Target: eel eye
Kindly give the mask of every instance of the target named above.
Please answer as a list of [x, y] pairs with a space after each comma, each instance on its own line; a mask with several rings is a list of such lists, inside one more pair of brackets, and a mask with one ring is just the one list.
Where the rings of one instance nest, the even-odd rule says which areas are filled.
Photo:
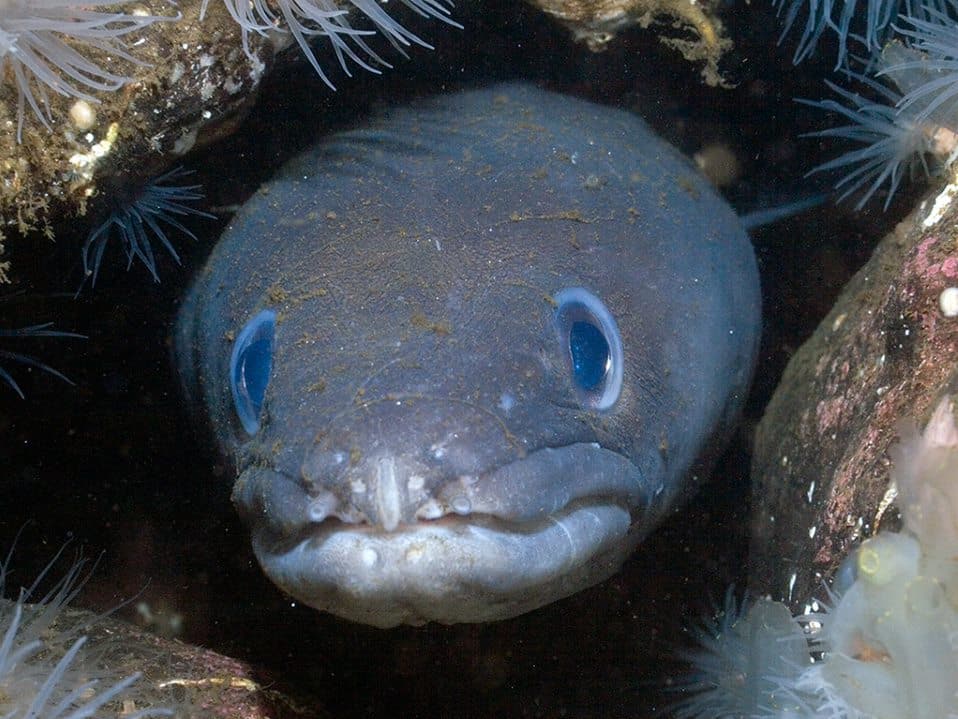
[[579, 402], [584, 407], [597, 410], [606, 410], [613, 406], [621, 393], [623, 377], [623, 355], [621, 339], [615, 320], [602, 301], [586, 289], [579, 287], [563, 289], [554, 296], [557, 306], [554, 316], [554, 320]]
[[236, 412], [245, 431], [251, 436], [256, 434], [259, 428], [259, 419], [271, 370], [276, 313], [270, 310], [263, 310], [255, 316], [245, 325], [235, 342], [230, 359], [230, 386]]

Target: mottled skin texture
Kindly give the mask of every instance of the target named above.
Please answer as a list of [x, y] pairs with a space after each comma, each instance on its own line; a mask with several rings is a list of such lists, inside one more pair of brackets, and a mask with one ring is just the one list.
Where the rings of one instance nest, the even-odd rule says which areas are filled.
[[[242, 208], [214, 251], [181, 310], [175, 343], [186, 388], [198, 411], [207, 412], [219, 442], [238, 470], [233, 499], [251, 527], [255, 552], [268, 575], [282, 588], [310, 605], [380, 627], [402, 623], [482, 621], [513, 616], [579, 590], [612, 574], [643, 537], [686, 495], [721, 447], [746, 391], [759, 335], [759, 283], [750, 243], [736, 217], [687, 161], [629, 114], [523, 86], [507, 85], [438, 99], [388, 113], [361, 129], [324, 141], [289, 165]], [[603, 300], [618, 324], [624, 349], [624, 385], [618, 401], [604, 412], [581, 407], [555, 322], [555, 293], [582, 286]], [[277, 312], [274, 363], [257, 436], [246, 436], [234, 414], [227, 377], [232, 341], [251, 317], [266, 307]]]

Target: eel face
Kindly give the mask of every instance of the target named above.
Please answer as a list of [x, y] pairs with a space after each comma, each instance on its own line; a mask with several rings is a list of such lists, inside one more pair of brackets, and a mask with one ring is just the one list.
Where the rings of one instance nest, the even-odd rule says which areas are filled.
[[379, 626], [500, 620], [538, 607], [606, 578], [689, 490], [720, 449], [747, 389], [759, 334], [759, 288], [752, 248], [735, 215], [686, 161], [629, 114], [520, 85], [504, 85], [423, 102], [324, 141], [288, 165], [238, 212], [184, 302], [177, 324], [175, 349], [188, 396], [208, 417], [222, 449], [236, 464], [233, 500], [250, 527], [256, 556], [272, 581], [300, 601], [352, 620]]

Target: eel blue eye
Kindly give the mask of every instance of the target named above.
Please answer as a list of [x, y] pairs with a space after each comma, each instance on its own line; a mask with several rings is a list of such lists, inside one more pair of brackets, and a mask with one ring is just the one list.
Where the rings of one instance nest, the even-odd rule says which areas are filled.
[[245, 431], [250, 435], [255, 435], [259, 428], [259, 419], [271, 370], [276, 313], [270, 310], [263, 310], [250, 320], [244, 327], [235, 341], [230, 360], [230, 387], [237, 415]]
[[577, 384], [586, 391], [594, 390], [605, 377], [610, 365], [609, 345], [598, 328], [589, 322], [577, 321], [571, 325], [569, 340], [569, 345], [572, 358], [572, 367]]
[[583, 407], [599, 410], [608, 409], [614, 405], [621, 392], [623, 376], [623, 353], [620, 335], [614, 318], [601, 300], [583, 287], [565, 288], [554, 296], [558, 306], [553, 317], [560, 341], [568, 360], [568, 366], [577, 396]]

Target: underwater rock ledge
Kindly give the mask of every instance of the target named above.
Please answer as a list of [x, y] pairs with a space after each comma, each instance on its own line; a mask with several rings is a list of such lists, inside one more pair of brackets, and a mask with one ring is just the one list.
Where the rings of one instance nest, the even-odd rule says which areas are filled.
[[941, 293], [958, 283], [958, 205], [953, 201], [958, 187], [952, 185], [932, 195], [879, 244], [870, 260], [854, 277], [812, 337], [793, 356], [757, 430], [752, 469], [753, 482], [750, 591], [784, 601], [795, 612], [813, 595], [821, 594], [821, 586], [854, 546], [880, 529], [896, 529], [899, 521], [893, 502], [896, 493], [889, 482], [887, 450], [899, 434], [899, 421], [911, 417], [923, 424], [941, 396], [958, 390], [958, 321], [947, 302], [958, 290]]
[[[444, 2], [408, 0], [386, 14], [377, 3], [345, 2], [334, 4], [358, 22], [355, 29], [345, 15], [323, 9], [326, 5], [305, 3], [281, 17], [262, 4], [245, 16], [239, 12], [244, 3], [152, 0], [132, 3], [110, 0], [108, 5], [86, 6], [67, 0], [52, 0], [46, 5], [33, 0], [20, 0], [0, 10], [0, 66], [5, 78], [0, 87], [0, 255], [5, 239], [44, 235], [48, 238], [68, 222], [87, 222], [92, 228], [103, 221], [104, 207], [125, 202], [159, 175], [182, 163], [185, 155], [228, 136], [242, 123], [275, 59], [297, 39], [311, 50], [306, 57], [329, 87], [334, 87], [322, 68], [344, 73], [388, 70], [390, 62], [413, 45], [428, 47], [425, 25], [434, 33], [459, 27]], [[9, 281], [9, 262], [0, 262], [0, 283]], [[370, 31], [384, 36], [366, 42]], [[308, 47], [308, 38], [321, 38]]]
[[18, 97], [16, 87], [4, 82], [0, 103], [0, 238], [11, 231], [22, 235], [39, 230], [50, 236], [57, 222], [86, 215], [88, 200], [113, 184], [137, 186], [176, 162], [187, 152], [231, 132], [255, 94], [274, 53], [269, 43], [258, 36], [250, 39], [251, 57], [242, 48], [242, 33], [221, 2], [211, 5], [203, 22], [199, 20], [200, 2], [176, 4], [155, 0], [137, 9], [170, 20], [155, 22], [130, 35], [124, 49], [137, 61], [109, 60], [95, 47], [86, 49], [84, 57], [110, 72], [130, 78], [116, 91], [83, 90], [95, 96], [97, 102], [87, 102], [46, 89], [51, 129], [46, 129], [28, 105], [25, 109], [21, 139], [18, 143]]
[[[102, 636], [124, 651], [118, 651], [115, 670], [132, 672], [139, 671], [145, 674], [137, 693], [142, 697], [152, 697], [155, 705], [172, 707], [175, 717], [198, 717], [230, 719], [315, 719], [326, 715], [317, 700], [291, 691], [280, 678], [238, 659], [226, 656], [204, 648], [160, 637], [120, 621], [100, 617], [88, 631], [92, 641]], [[84, 610], [66, 609], [66, 618], [77, 615], [77, 621], [91, 621], [92, 615]]]
[[[176, 717], [310, 719], [322, 714], [316, 699], [286, 693], [282, 681], [245, 663], [210, 651], [155, 635], [108, 616], [120, 606], [99, 614], [71, 606], [96, 569], [78, 550], [67, 570], [60, 572], [66, 543], [31, 583], [16, 590], [12, 580], [11, 551], [0, 565], [0, 714], [7, 719], [55, 719]], [[16, 600], [2, 597], [6, 594], [18, 596]]]

